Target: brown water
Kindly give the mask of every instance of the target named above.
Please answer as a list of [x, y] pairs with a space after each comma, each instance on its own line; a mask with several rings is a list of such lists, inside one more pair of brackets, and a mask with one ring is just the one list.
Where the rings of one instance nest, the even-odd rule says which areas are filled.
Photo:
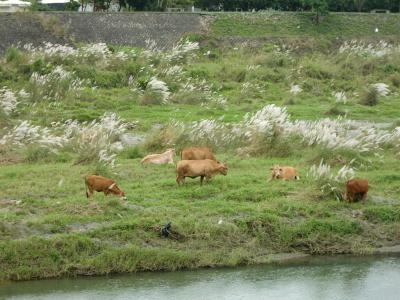
[[0, 299], [93, 299], [97, 300], [108, 299], [144, 299], [148, 300], [169, 299], [179, 300], [198, 299], [227, 299], [231, 300], [240, 299], [341, 299], [378, 299], [391, 300], [400, 299], [400, 257], [365, 258], [339, 257], [328, 258], [313, 258], [307, 261], [288, 266], [277, 266], [267, 265], [250, 267], [211, 269], [192, 271], [146, 273], [104, 277], [92, 277], [72, 279], [63, 279], [21, 282], [12, 283], [0, 286]]

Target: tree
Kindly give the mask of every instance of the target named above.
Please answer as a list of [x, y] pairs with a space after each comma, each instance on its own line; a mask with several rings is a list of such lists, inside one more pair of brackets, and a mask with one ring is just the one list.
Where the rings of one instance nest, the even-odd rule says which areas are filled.
[[319, 24], [322, 15], [326, 15], [328, 12], [328, 4], [327, 0], [302, 0], [304, 6], [311, 8], [312, 11], [316, 13], [315, 20], [316, 24]]
[[355, 5], [358, 12], [361, 12], [365, 2], [365, 0], [352, 0], [354, 1], [354, 5]]
[[80, 3], [76, 1], [72, 0], [70, 0], [70, 2], [65, 5], [65, 10], [68, 11], [77, 11], [79, 9], [80, 5]]

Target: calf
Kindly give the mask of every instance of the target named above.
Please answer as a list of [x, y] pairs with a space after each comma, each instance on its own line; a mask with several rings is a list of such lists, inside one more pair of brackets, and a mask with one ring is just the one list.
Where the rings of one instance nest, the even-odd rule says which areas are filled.
[[181, 160], [203, 160], [208, 159], [216, 161], [216, 160], [213, 154], [209, 148], [205, 147], [187, 147], [189, 148], [184, 148], [181, 152]]
[[159, 165], [164, 164], [173, 164], [173, 158], [175, 153], [175, 149], [171, 148], [169, 149], [167, 149], [164, 153], [158, 154], [151, 154], [146, 156], [141, 160], [141, 164], [150, 163]]
[[369, 187], [368, 184], [368, 180], [364, 179], [353, 179], [346, 182], [346, 190], [344, 194], [344, 199], [348, 201], [349, 203], [356, 202], [360, 200], [364, 203], [365, 203]]
[[205, 176], [207, 183], [211, 178], [217, 174], [227, 175], [228, 170], [227, 166], [216, 161], [209, 159], [204, 160], [182, 160], [177, 163], [176, 170], [177, 175], [176, 182], [180, 185], [184, 183], [185, 177], [189, 177], [193, 178], [200, 177], [200, 185], [202, 185]]
[[299, 180], [300, 178], [296, 169], [292, 167], [288, 166], [282, 166], [276, 165], [270, 169], [271, 171], [271, 178], [268, 180], [270, 181], [273, 179], [277, 179], [290, 180], [292, 179]]
[[119, 196], [124, 200], [126, 200], [125, 193], [121, 190], [119, 188], [116, 183], [112, 180], [108, 178], [100, 176], [94, 175], [89, 175], [85, 177], [86, 194], [87, 198], [92, 197], [94, 191], [101, 192], [103, 192], [106, 196], [110, 194], [111, 194]]

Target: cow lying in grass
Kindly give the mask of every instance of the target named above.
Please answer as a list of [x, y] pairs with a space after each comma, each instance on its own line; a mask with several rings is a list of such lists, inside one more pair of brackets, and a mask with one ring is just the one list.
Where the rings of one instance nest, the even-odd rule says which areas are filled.
[[205, 147], [187, 147], [189, 148], [184, 148], [181, 152], [181, 160], [203, 160], [208, 159], [216, 161], [215, 157], [209, 148]]
[[169, 149], [167, 149], [164, 153], [158, 154], [152, 154], [148, 155], [141, 160], [141, 164], [143, 164], [150, 163], [159, 165], [164, 164], [172, 164], [174, 163], [173, 158], [175, 153], [175, 149], [171, 148]]
[[271, 178], [268, 180], [270, 181], [273, 179], [278, 179], [289, 180], [296, 179], [294, 180], [299, 180], [300, 178], [296, 169], [292, 167], [288, 166], [282, 166], [276, 165], [270, 169], [271, 171]]
[[349, 203], [356, 202], [360, 200], [364, 203], [365, 203], [369, 187], [368, 182], [368, 180], [364, 179], [353, 179], [346, 182], [346, 190], [344, 194], [344, 199], [348, 201]]
[[184, 183], [185, 177], [189, 177], [193, 178], [200, 177], [200, 185], [204, 184], [203, 183], [203, 179], [206, 178], [207, 183], [211, 178], [217, 174], [227, 175], [228, 168], [225, 165], [213, 160], [207, 159], [203, 160], [182, 160], [177, 163], [176, 170], [177, 175], [176, 182], [180, 185]]
[[121, 190], [119, 188], [116, 183], [112, 180], [105, 177], [94, 175], [89, 175], [85, 177], [86, 193], [87, 198], [89, 198], [93, 196], [93, 192], [95, 191], [99, 192], [103, 192], [106, 196], [110, 194], [117, 195], [115, 196], [119, 196], [124, 200], [126, 200], [125, 193]]

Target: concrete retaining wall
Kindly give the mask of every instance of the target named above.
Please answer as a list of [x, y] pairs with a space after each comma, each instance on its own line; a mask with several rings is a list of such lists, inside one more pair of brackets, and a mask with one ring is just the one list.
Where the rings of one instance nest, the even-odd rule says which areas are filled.
[[58, 12], [56, 13], [0, 13], [0, 53], [12, 45], [31, 43], [37, 45], [46, 42], [69, 44], [73, 42], [95, 43], [100, 42], [117, 45], [144, 46], [147, 39], [155, 40], [157, 45], [164, 48], [169, 48], [186, 33], [199, 33], [205, 30], [206, 18], [200, 14], [178, 13], [147, 13], [143, 12], [129, 13], [88, 13], [66, 12]]

